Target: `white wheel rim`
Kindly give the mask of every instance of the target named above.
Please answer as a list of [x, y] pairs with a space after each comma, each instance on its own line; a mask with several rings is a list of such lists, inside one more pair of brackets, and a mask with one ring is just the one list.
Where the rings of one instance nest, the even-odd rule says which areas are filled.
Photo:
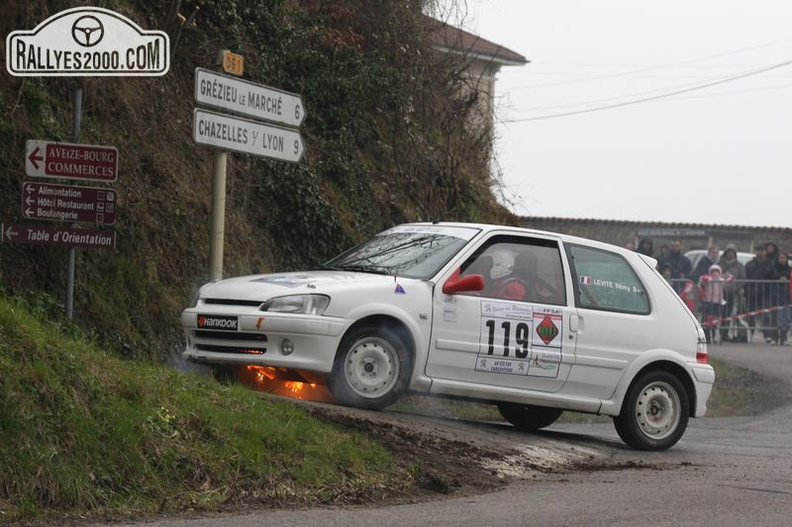
[[347, 354], [345, 362], [345, 374], [350, 386], [358, 395], [368, 398], [376, 398], [390, 391], [398, 378], [399, 372], [398, 354], [391, 344], [382, 339], [374, 337], [367, 337], [357, 341]]
[[657, 440], [664, 439], [675, 432], [680, 421], [680, 410], [681, 406], [679, 396], [675, 390], [668, 384], [663, 382], [656, 382], [648, 385], [643, 389], [636, 403], [636, 415], [638, 427], [646, 436]]

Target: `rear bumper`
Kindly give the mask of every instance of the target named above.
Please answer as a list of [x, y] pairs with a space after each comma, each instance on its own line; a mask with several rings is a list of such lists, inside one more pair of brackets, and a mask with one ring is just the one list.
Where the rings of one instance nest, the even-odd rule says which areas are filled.
[[714, 370], [711, 366], [702, 364], [697, 364], [691, 367], [692, 379], [696, 393], [696, 407], [693, 414], [694, 417], [700, 417], [706, 414], [706, 404], [712, 391], [715, 380], [715, 374]]

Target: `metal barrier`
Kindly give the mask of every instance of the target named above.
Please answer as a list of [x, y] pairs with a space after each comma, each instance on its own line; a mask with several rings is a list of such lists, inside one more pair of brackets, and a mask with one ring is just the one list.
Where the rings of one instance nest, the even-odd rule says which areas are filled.
[[772, 345], [787, 345], [787, 339], [790, 327], [790, 282], [783, 280], [731, 280], [723, 279], [710, 282], [710, 295], [701, 285], [685, 279], [669, 279], [671, 284], [702, 324], [711, 342], [750, 342], [758, 338]]

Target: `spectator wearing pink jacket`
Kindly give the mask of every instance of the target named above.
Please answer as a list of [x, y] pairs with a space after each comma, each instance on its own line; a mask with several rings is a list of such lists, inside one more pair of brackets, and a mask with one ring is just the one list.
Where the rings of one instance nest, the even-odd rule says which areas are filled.
[[699, 287], [700, 291], [699, 296], [701, 303], [701, 310], [703, 318], [703, 324], [708, 342], [713, 342], [716, 332], [721, 320], [725, 313], [726, 299], [726, 285], [735, 279], [731, 274], [723, 275], [721, 267], [717, 264], [714, 264], [709, 267], [708, 273], [703, 275], [699, 279]]

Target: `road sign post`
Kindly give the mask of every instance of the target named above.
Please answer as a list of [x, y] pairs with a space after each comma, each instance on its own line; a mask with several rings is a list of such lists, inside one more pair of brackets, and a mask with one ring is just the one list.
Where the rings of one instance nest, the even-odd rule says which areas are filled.
[[[224, 114], [198, 108], [194, 109], [193, 138], [195, 144], [214, 147], [214, 162], [212, 208], [212, 226], [210, 256], [210, 280], [222, 279], [222, 271], [227, 151], [232, 151], [291, 162], [299, 162], [306, 148], [297, 128], [307, 116], [301, 99], [298, 95], [197, 67], [195, 71], [195, 99], [197, 103], [221, 110], [226, 110], [247, 118]], [[225, 70], [242, 75], [243, 56], [232, 56], [227, 50], [223, 55], [223, 66]]]

